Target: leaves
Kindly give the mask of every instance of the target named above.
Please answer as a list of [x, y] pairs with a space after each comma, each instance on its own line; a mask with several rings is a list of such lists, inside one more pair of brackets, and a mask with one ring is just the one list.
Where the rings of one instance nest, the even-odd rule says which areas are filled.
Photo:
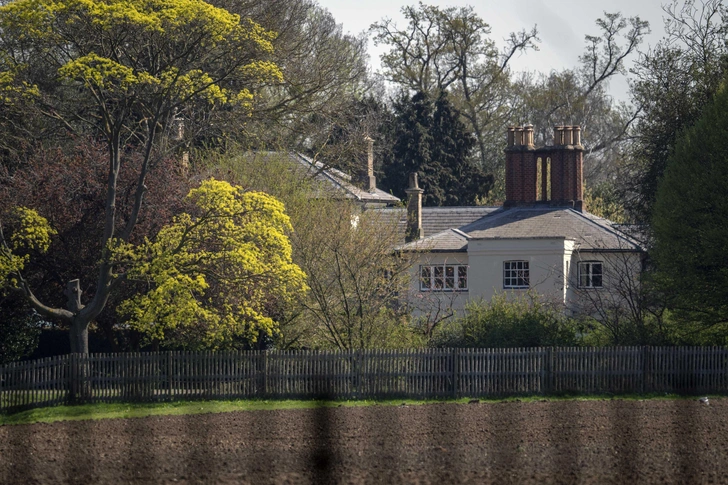
[[232, 345], [235, 338], [255, 342], [259, 333], [271, 336], [277, 331], [275, 322], [267, 312], [267, 304], [276, 299], [288, 301], [306, 290], [305, 275], [292, 261], [291, 246], [285, 233], [291, 230], [290, 222], [280, 201], [264, 193], [244, 191], [225, 182], [209, 179], [187, 196], [195, 204], [195, 211], [177, 216], [171, 224], [160, 231], [155, 239], [138, 246], [117, 242], [111, 247], [116, 263], [128, 267], [125, 277], [146, 282], [151, 290], [126, 301], [120, 305], [119, 312], [128, 316], [130, 325], [153, 339], [163, 341], [167, 344], [206, 348]]
[[29, 251], [34, 250], [41, 252], [46, 252], [50, 245], [51, 237], [57, 233], [50, 225], [47, 220], [36, 211], [25, 207], [14, 207], [8, 214], [8, 227], [11, 231], [8, 239], [6, 239], [5, 230], [0, 222], [0, 288], [7, 287], [17, 287], [19, 281], [18, 276], [30, 258]]

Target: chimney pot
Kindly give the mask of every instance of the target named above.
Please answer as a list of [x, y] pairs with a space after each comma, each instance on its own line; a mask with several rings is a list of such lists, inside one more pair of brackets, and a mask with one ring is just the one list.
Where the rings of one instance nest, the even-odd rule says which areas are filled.
[[507, 128], [507, 147], [511, 147], [514, 145], [515, 139], [515, 127], [512, 126]]
[[556, 146], [562, 145], [564, 144], [563, 137], [563, 132], [564, 126], [556, 126], [554, 129], [554, 139], [553, 144]]
[[573, 127], [571, 126], [564, 126], [564, 145], [573, 145]]
[[573, 126], [572, 137], [573, 135], [573, 145], [577, 146], [581, 146], [581, 130], [580, 126]]
[[524, 142], [523, 144], [527, 146], [534, 146], [534, 130], [533, 125], [529, 124], [524, 127]]
[[521, 146], [524, 144], [523, 141], [523, 127], [517, 126], [519, 127], [515, 127], [515, 146]]

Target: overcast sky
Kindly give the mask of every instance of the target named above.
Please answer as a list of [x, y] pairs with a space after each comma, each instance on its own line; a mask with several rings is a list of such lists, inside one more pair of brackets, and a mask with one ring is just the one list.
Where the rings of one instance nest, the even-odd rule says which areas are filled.
[[[662, 0], [613, 0], [606, 2], [590, 0], [520, 0], [513, 1], [478, 0], [474, 1], [432, 1], [424, 3], [435, 4], [442, 7], [474, 5], [475, 10], [492, 28], [492, 37], [502, 48], [504, 39], [511, 32], [530, 28], [536, 23], [541, 41], [537, 52], [531, 51], [512, 61], [512, 67], [516, 70], [547, 72], [576, 66], [585, 46], [584, 35], [600, 35], [594, 21], [606, 12], [620, 12], [628, 17], [637, 16], [649, 22], [652, 32], [643, 43], [641, 50], [657, 42], [664, 35]], [[400, 27], [406, 25], [400, 11], [403, 6], [416, 4], [416, 0], [318, 0], [319, 4], [330, 11], [346, 32], [357, 34], [368, 29], [371, 24], [385, 18], [392, 18]], [[621, 100], [627, 100], [627, 84], [625, 79], [615, 79], [611, 84], [611, 94]], [[372, 68], [379, 69], [379, 56], [383, 51], [382, 47], [375, 48], [370, 39], [369, 50]], [[628, 60], [629, 67], [633, 59]]]

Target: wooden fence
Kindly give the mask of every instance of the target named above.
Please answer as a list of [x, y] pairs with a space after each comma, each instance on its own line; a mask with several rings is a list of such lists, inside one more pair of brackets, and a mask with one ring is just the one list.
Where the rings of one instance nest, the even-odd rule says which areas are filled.
[[631, 393], [654, 392], [685, 393], [728, 393], [728, 349], [715, 347], [609, 347], [600, 348], [425, 349], [413, 350], [230, 352], [174, 352], [70, 355], [10, 364], [0, 368], [0, 412], [37, 406], [48, 406], [72, 402], [115, 402], [205, 399], [291, 398], [325, 398], [329, 399], [478, 397], [510, 395], [569, 393]]

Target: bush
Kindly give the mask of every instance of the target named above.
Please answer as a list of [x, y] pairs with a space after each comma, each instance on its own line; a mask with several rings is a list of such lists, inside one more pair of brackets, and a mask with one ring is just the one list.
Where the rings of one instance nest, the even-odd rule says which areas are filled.
[[26, 303], [16, 298], [7, 297], [0, 299], [0, 365], [19, 360], [29, 355], [37, 348], [41, 329], [39, 318]]
[[566, 317], [561, 309], [545, 302], [532, 294], [510, 299], [503, 294], [493, 296], [490, 302], [469, 302], [466, 306], [463, 316], [450, 322], [442, 327], [433, 338], [433, 345], [437, 347], [464, 347], [487, 348], [557, 346], [572, 346], [580, 344], [581, 330], [577, 322]]

